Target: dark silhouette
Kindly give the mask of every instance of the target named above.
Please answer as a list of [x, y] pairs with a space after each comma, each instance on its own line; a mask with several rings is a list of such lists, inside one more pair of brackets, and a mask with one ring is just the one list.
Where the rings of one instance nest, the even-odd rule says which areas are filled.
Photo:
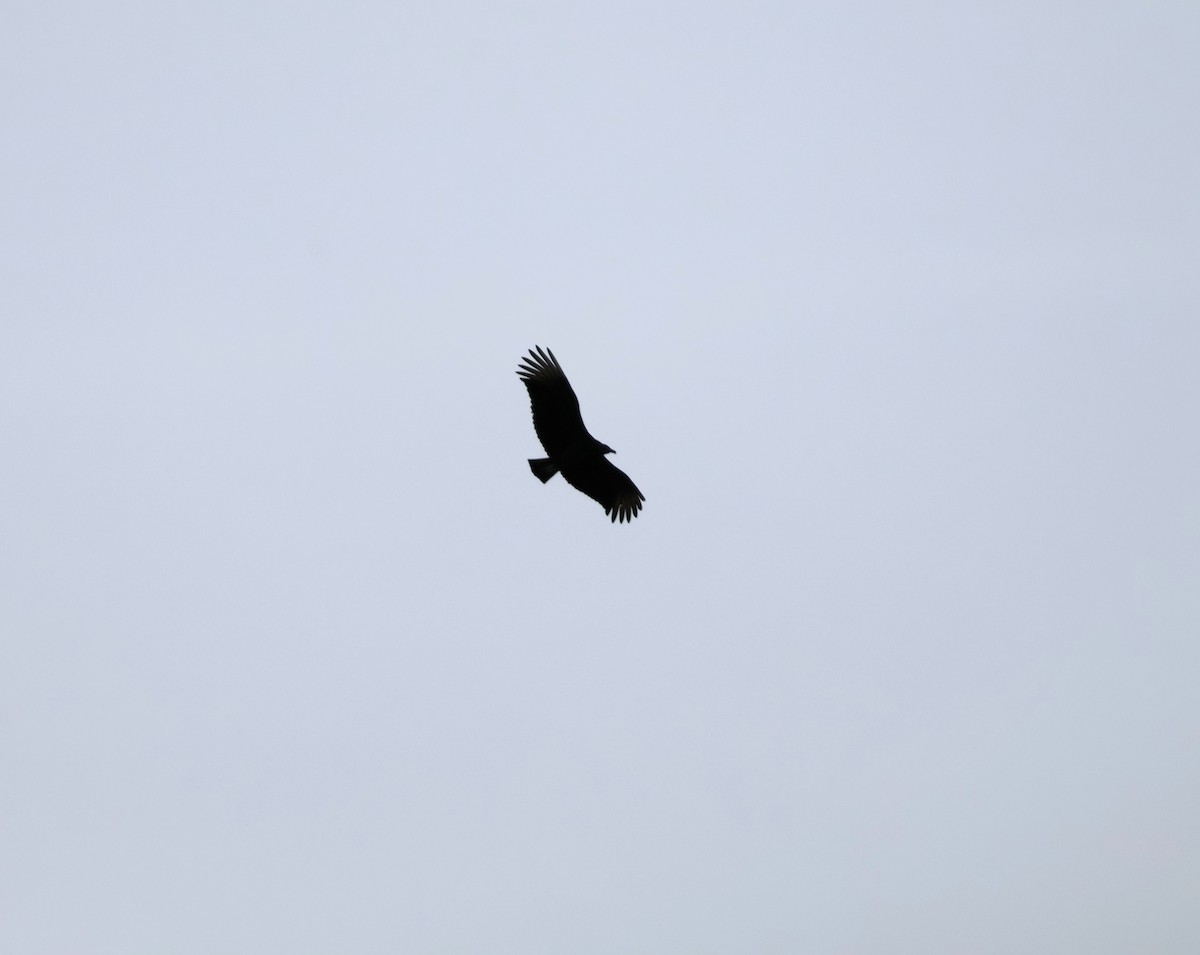
[[627, 475], [607, 460], [606, 455], [615, 453], [611, 448], [591, 436], [583, 422], [577, 397], [552, 351], [538, 348], [522, 360], [518, 372], [529, 393], [535, 430], [549, 457], [529, 460], [531, 471], [544, 483], [559, 471], [569, 484], [601, 504], [613, 522], [631, 521], [638, 513], [645, 498]]

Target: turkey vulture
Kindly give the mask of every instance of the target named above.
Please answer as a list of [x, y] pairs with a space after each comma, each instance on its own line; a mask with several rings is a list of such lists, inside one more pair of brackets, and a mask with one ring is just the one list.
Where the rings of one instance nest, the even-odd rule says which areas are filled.
[[552, 351], [538, 347], [522, 360], [517, 372], [529, 392], [535, 429], [548, 457], [528, 460], [531, 470], [544, 484], [559, 471], [568, 483], [600, 504], [613, 521], [632, 521], [641, 508], [644, 497], [628, 476], [607, 460], [606, 455], [615, 453], [610, 447], [591, 436], [583, 422], [577, 397]]

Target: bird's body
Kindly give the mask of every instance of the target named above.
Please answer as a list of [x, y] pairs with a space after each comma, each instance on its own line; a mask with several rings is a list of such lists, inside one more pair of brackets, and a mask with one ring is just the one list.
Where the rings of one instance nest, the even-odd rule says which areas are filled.
[[552, 351], [536, 347], [521, 363], [517, 371], [529, 393], [535, 430], [549, 457], [529, 460], [531, 470], [544, 483], [560, 471], [568, 483], [602, 505], [613, 521], [631, 521], [640, 511], [644, 497], [627, 475], [608, 461], [606, 455], [616, 452], [590, 435], [583, 422], [577, 397]]

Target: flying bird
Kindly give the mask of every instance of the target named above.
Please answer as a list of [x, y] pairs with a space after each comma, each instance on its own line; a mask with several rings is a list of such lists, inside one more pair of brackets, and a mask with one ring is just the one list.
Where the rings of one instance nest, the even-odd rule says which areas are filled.
[[544, 484], [559, 471], [569, 484], [599, 503], [614, 523], [630, 521], [638, 514], [645, 498], [627, 475], [607, 460], [606, 455], [615, 453], [613, 449], [591, 436], [583, 422], [577, 397], [552, 351], [538, 347], [522, 359], [517, 372], [529, 393], [535, 430], [548, 457], [528, 460], [531, 470]]

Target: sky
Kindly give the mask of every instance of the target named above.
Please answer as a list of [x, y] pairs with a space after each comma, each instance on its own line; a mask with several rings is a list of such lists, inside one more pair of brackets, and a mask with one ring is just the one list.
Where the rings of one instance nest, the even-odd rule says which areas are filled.
[[[262, 953], [986, 955], [1200, 951], [1200, 320], [1200, 7], [1180, 2], [413, 4], [393, 2], [13, 3], [0, 42], [0, 948], [15, 955]], [[539, 484], [525, 462], [540, 453], [516, 363], [534, 345], [553, 348], [580, 397], [586, 423], [646, 495], [645, 510], [624, 526], [558, 479]]]

